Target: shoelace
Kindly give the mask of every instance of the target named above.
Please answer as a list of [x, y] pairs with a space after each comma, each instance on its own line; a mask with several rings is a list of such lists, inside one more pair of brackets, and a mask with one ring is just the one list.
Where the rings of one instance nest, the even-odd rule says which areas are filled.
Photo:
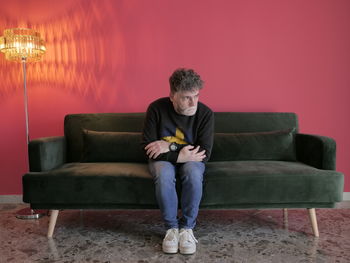
[[192, 238], [192, 239], [191, 241], [190, 238], [186, 237], [185, 240], [191, 242], [192, 242], [192, 240], [194, 240], [197, 244], [198, 242], [198, 241], [194, 236], [192, 231], [185, 229], [187, 230], [182, 231], [179, 236], [181, 237], [187, 234]]
[[[163, 239], [167, 240], [172, 241], [174, 240], [176, 236], [176, 231], [177, 233], [176, 229], [169, 229], [166, 233], [165, 238]], [[173, 237], [170, 239], [169, 237], [172, 233]]]

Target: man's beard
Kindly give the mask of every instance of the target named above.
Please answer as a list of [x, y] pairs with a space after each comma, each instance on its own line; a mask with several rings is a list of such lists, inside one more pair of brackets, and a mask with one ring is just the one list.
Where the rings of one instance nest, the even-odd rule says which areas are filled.
[[193, 107], [188, 108], [184, 110], [181, 110], [180, 114], [181, 113], [183, 115], [187, 116], [191, 116], [195, 115], [195, 114], [197, 110], [197, 106], [193, 106]]

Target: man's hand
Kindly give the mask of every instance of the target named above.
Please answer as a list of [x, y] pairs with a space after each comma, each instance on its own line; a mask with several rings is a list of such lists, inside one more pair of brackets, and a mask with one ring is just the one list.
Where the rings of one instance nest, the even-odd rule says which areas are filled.
[[165, 153], [169, 151], [169, 147], [170, 143], [163, 140], [159, 140], [148, 144], [145, 148], [147, 156], [151, 159], [156, 159], [160, 154]]
[[200, 162], [201, 161], [206, 157], [205, 152], [205, 150], [198, 152], [200, 147], [201, 146], [197, 146], [195, 149], [195, 146], [189, 145], [181, 149], [181, 150], [179, 153], [177, 161], [179, 163], [183, 163], [191, 161], [196, 161]]

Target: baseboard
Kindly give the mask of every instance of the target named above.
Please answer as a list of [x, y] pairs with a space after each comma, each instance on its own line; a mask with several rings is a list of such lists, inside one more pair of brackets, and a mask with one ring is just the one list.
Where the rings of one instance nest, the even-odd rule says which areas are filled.
[[350, 201], [350, 192], [344, 192], [343, 195], [343, 201]]
[[17, 203], [15, 204], [23, 203], [22, 195], [0, 195], [0, 204], [3, 203]]
[[[23, 203], [22, 196], [23, 195], [0, 195], [0, 203]], [[344, 192], [343, 195], [343, 201], [350, 201], [350, 192]]]

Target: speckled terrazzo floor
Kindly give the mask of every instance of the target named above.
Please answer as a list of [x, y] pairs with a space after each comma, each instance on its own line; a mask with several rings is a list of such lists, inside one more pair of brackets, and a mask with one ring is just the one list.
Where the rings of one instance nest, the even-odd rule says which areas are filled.
[[338, 209], [318, 209], [317, 214], [320, 233], [320, 238], [313, 237], [307, 210], [288, 210], [288, 222], [284, 223], [282, 210], [201, 210], [198, 219], [198, 223], [194, 232], [199, 242], [196, 254], [187, 256], [179, 254], [169, 255], [162, 253], [161, 246], [164, 230], [159, 211], [155, 210], [91, 211], [67, 210], [60, 212], [53, 239], [46, 238], [48, 216], [37, 220], [24, 220], [16, 219], [14, 214], [25, 205], [0, 204], [0, 262], [136, 262], [140, 263], [153, 262], [254, 262], [350, 262], [350, 203], [342, 203]]

